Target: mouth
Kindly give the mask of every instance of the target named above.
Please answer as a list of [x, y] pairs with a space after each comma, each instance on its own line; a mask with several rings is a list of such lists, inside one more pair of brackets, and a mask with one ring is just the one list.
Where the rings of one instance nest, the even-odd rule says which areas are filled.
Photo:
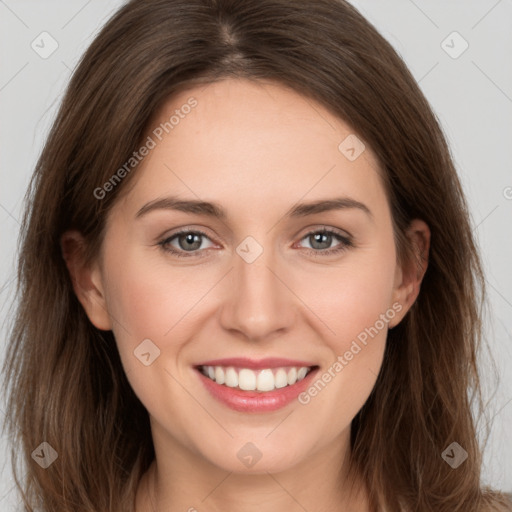
[[245, 368], [229, 366], [224, 366], [200, 365], [197, 369], [206, 377], [220, 385], [244, 391], [254, 391], [264, 393], [291, 386], [304, 379], [317, 366], [295, 366], [271, 368], [267, 368], [256, 370], [249, 368]]
[[313, 377], [317, 372], [320, 366], [302, 361], [294, 361], [282, 359], [268, 359], [260, 361], [255, 361], [242, 358], [211, 361], [194, 366], [198, 376], [212, 397], [232, 409], [242, 412], [264, 412], [276, 410], [292, 402], [303, 391], [309, 386]]

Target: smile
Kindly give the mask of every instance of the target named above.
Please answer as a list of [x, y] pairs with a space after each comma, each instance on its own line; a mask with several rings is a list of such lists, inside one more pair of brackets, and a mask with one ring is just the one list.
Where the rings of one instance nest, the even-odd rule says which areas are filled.
[[312, 370], [312, 367], [288, 367], [270, 368], [259, 370], [255, 370], [248, 368], [241, 368], [217, 366], [201, 366], [200, 371], [207, 377], [218, 384], [246, 391], [252, 391], [267, 392], [293, 385], [305, 378], [308, 373]]
[[236, 411], [247, 413], [263, 413], [277, 410], [295, 401], [301, 392], [307, 389], [318, 370], [319, 366], [306, 361], [297, 361], [279, 358], [270, 358], [258, 361], [245, 358], [231, 358], [204, 362], [194, 367], [196, 373], [211, 397], [222, 404]]

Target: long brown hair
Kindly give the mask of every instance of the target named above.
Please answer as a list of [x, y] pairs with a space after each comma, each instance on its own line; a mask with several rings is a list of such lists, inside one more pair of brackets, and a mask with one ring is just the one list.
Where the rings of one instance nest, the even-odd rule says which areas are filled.
[[[482, 490], [480, 478], [481, 457], [471, 405], [482, 405], [477, 367], [484, 283], [463, 194], [445, 138], [434, 114], [413, 78], [393, 48], [355, 8], [343, 0], [132, 0], [117, 12], [91, 44], [74, 73], [32, 179], [21, 232], [18, 274], [18, 299], [4, 371], [9, 393], [8, 425], [13, 441], [13, 467], [26, 510], [69, 512], [133, 511], [136, 487], [155, 456], [147, 412], [131, 389], [122, 367], [112, 332], [98, 330], [91, 324], [76, 297], [60, 249], [60, 236], [68, 229], [79, 229], [87, 240], [88, 258], [94, 258], [101, 246], [106, 216], [137, 169], [100, 199], [94, 194], [132, 155], [147, 134], [149, 120], [172, 94], [196, 84], [234, 77], [279, 82], [318, 102], [347, 122], [375, 152], [382, 167], [393, 218], [399, 257], [410, 258], [404, 232], [412, 218], [422, 218], [431, 228], [432, 238], [428, 269], [418, 299], [401, 324], [389, 332], [383, 365], [373, 392], [352, 423], [350, 471], [361, 476], [368, 487], [373, 508], [384, 505], [391, 511], [477, 512], [506, 503], [497, 493]], [[455, 440], [469, 455], [460, 471], [442, 461], [441, 452]], [[44, 440], [59, 456], [47, 470], [36, 465], [31, 454]], [[18, 455], [25, 475], [19, 476]]]

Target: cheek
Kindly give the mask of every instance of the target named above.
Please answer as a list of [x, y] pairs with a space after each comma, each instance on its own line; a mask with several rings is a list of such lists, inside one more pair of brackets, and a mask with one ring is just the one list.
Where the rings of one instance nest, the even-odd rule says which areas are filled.
[[117, 264], [112, 260], [107, 274], [108, 306], [113, 322], [115, 335], [123, 360], [129, 365], [133, 364], [133, 350], [145, 339], [151, 339], [162, 352], [174, 352], [173, 359], [189, 338], [184, 330], [195, 321], [208, 294], [222, 275], [212, 267], [204, 266], [200, 272], [187, 268], [177, 266], [173, 267], [162, 258], [135, 253], [131, 255], [125, 255], [121, 264]]
[[[366, 329], [374, 326], [377, 321], [391, 309], [391, 314], [395, 317], [391, 302], [393, 291], [395, 266], [394, 261], [394, 250], [380, 257], [355, 255], [337, 268], [321, 269], [309, 273], [307, 280], [296, 279], [297, 285], [296, 292], [304, 302], [318, 317], [318, 327], [324, 326], [321, 330], [329, 341], [330, 347], [338, 353], [343, 353], [350, 342]], [[377, 326], [382, 330], [380, 321]]]
[[319, 373], [309, 388], [299, 396], [299, 402], [305, 406], [316, 419], [310, 420], [313, 427], [324, 431], [325, 439], [332, 439], [348, 426], [367, 400], [373, 388], [382, 365], [387, 336], [388, 324], [397, 312], [389, 306], [390, 292], [389, 279], [378, 279], [369, 272], [362, 277], [352, 271], [338, 287], [332, 287], [312, 308], [318, 307], [319, 315], [324, 323], [328, 325], [329, 330], [323, 329], [325, 333], [321, 342], [329, 349]]
[[197, 302], [208, 283], [208, 276], [204, 271], [198, 272], [191, 271], [184, 266], [173, 265], [168, 262], [164, 253], [157, 247], [130, 247], [127, 242], [121, 259], [114, 242], [105, 250], [105, 264], [109, 311], [119, 322], [131, 327], [135, 334], [146, 336], [151, 332], [161, 338], [183, 314]]
[[[196, 272], [177, 267], [172, 268], [165, 262], [151, 262], [151, 258], [135, 255], [125, 255], [122, 265], [115, 265], [111, 259], [107, 281], [109, 313], [113, 319], [113, 330], [124, 370], [133, 390], [149, 412], [164, 424], [172, 424], [178, 431], [182, 422], [197, 413], [192, 402], [183, 399], [183, 391], [178, 383], [188, 378], [188, 367], [180, 365], [182, 350], [191, 341], [197, 316], [201, 310], [201, 300], [217, 281], [212, 271]], [[173, 408], [161, 408], [165, 403], [180, 404], [182, 414], [172, 418]], [[143, 354], [149, 353], [149, 364], [145, 366]]]
[[358, 253], [357, 258], [349, 259], [336, 272], [323, 270], [311, 275], [299, 292], [309, 307], [318, 316], [314, 330], [323, 332], [322, 341], [329, 349], [324, 365], [315, 382], [302, 396], [301, 402], [329, 412], [334, 431], [345, 426], [357, 413], [369, 396], [381, 367], [386, 341], [389, 322], [395, 317], [401, 306], [391, 303], [394, 283], [395, 257], [394, 246], [383, 241], [382, 250]]
[[[124, 253], [122, 262], [113, 251], [106, 260], [107, 276], [108, 307], [115, 327], [116, 337], [132, 349], [146, 338], [158, 340], [161, 345], [174, 338], [170, 333], [175, 333], [210, 309], [208, 296], [216, 286], [223, 290], [221, 281], [226, 269], [206, 264], [196, 268], [169, 264], [164, 258], [133, 251]], [[326, 337], [337, 353], [345, 352], [347, 344], [367, 328], [373, 326], [380, 316], [389, 309], [394, 277], [394, 247], [383, 238], [375, 247], [354, 253], [335, 265], [284, 266], [279, 270], [285, 281], [289, 283], [302, 305], [290, 295], [289, 307], [304, 309], [304, 318], [309, 318], [311, 326], [322, 336]], [[209, 299], [216, 295], [215, 290]]]

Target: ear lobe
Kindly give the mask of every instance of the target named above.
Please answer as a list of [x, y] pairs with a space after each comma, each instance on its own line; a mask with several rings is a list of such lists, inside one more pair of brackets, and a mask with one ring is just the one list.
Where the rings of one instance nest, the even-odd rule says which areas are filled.
[[66, 263], [75, 293], [92, 324], [99, 329], [104, 330], [111, 330], [111, 323], [103, 290], [103, 285], [100, 271], [96, 263], [87, 266], [84, 262], [84, 258], [86, 243], [83, 236], [80, 232], [75, 230], [65, 232], [61, 237], [60, 244], [63, 257]]
[[406, 231], [406, 235], [412, 248], [413, 257], [398, 268], [395, 278], [395, 287], [393, 295], [394, 302], [400, 303], [402, 307], [400, 314], [395, 317], [393, 321], [389, 323], [389, 327], [394, 327], [400, 322], [409, 310], [416, 300], [419, 294], [422, 281], [428, 266], [428, 259], [429, 255], [431, 234], [428, 225], [423, 221], [415, 218], [410, 224]]

